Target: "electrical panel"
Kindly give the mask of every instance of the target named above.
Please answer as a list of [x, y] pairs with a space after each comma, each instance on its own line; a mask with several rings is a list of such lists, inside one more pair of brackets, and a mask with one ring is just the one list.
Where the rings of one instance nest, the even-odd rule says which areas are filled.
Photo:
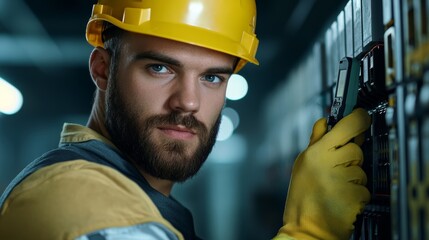
[[[362, 0], [361, 11], [362, 19], [354, 22], [357, 26], [362, 26], [363, 42], [362, 52], [355, 52], [354, 56], [360, 61], [359, 85], [357, 107], [364, 107], [372, 117], [372, 126], [366, 133], [362, 147], [365, 159], [363, 167], [368, 177], [368, 187], [372, 197], [355, 224], [355, 231], [351, 239], [429, 239], [429, 106], [429, 21], [428, 16], [429, 0], [392, 0], [376, 1]], [[357, 35], [353, 37], [362, 38]]]
[[[354, 39], [355, 46], [363, 38], [362, 51], [355, 47], [354, 57], [360, 61], [359, 84], [357, 106], [367, 109], [373, 119], [371, 127], [366, 133], [362, 147], [365, 159], [363, 168], [368, 178], [367, 186], [372, 196], [363, 213], [357, 219], [352, 239], [429, 239], [429, 104], [429, 21], [428, 16], [429, 0], [390, 0], [378, 1], [362, 0], [360, 5], [351, 0], [354, 7], [359, 7], [355, 12], [353, 20], [355, 26], [353, 36], [347, 39]], [[361, 19], [355, 17], [361, 15]], [[355, 13], [361, 11], [360, 15]], [[362, 25], [362, 36], [360, 31]]]
[[[363, 168], [368, 178], [367, 186], [371, 194], [371, 200], [356, 221], [352, 239], [403, 239], [424, 240], [429, 239], [429, 15], [429, 0], [349, 0], [337, 14], [334, 23], [327, 23], [327, 28], [316, 42], [316, 46], [321, 46], [322, 57], [312, 60], [320, 62], [321, 71], [306, 68], [304, 60], [300, 67], [305, 71], [322, 74], [322, 89], [318, 95], [308, 100], [312, 105], [319, 104], [325, 118], [329, 115], [340, 60], [345, 57], [351, 57], [360, 62], [357, 106], [366, 109], [371, 116], [372, 124], [370, 128], [365, 134], [365, 139], [362, 145], [365, 160]], [[293, 82], [305, 82], [299, 73], [286, 78], [288, 85], [294, 86]], [[315, 58], [312, 54], [307, 58]]]

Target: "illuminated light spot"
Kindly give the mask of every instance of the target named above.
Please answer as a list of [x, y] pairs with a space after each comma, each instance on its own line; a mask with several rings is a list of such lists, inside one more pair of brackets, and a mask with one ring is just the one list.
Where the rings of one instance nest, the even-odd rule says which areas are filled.
[[204, 8], [203, 4], [199, 2], [193, 2], [189, 4], [188, 11], [187, 22], [191, 24], [192, 24], [198, 21], [202, 12], [203, 12]]
[[5, 80], [1, 78], [0, 79], [0, 112], [5, 114], [10, 115], [14, 114], [20, 110], [23, 104], [23, 97], [20, 91], [12, 85]]
[[229, 164], [241, 162], [245, 160], [246, 154], [248, 152], [247, 145], [245, 138], [237, 134], [233, 134], [231, 137], [224, 141], [218, 142], [215, 144], [212, 153], [210, 154], [208, 162], [210, 163], [223, 164]]
[[232, 74], [228, 82], [228, 84], [226, 93], [226, 97], [230, 100], [239, 100], [245, 97], [248, 91], [248, 84], [246, 80], [243, 76], [236, 74]]
[[221, 126], [220, 124], [219, 130], [216, 141], [223, 141], [229, 138], [233, 134], [234, 128], [233, 124], [230, 118], [224, 115], [222, 115], [221, 122]]
[[222, 110], [222, 114], [226, 116], [232, 121], [234, 129], [236, 129], [238, 126], [240, 122], [240, 117], [238, 113], [235, 109], [228, 107], [227, 107]]

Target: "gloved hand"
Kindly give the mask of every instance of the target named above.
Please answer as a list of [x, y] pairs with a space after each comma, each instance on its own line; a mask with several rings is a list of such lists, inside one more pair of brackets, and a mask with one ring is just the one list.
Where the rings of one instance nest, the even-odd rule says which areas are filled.
[[365, 205], [370, 199], [370, 194], [365, 186], [367, 179], [361, 167], [363, 160], [363, 154], [359, 145], [350, 141], [365, 131], [370, 125], [370, 117], [364, 109], [357, 109], [337, 123], [330, 131], [326, 133], [327, 129], [326, 119], [321, 119], [315, 123], [308, 148], [297, 157], [293, 169], [283, 219], [283, 225], [275, 239], [324, 239], [328, 240], [341, 239], [349, 239], [353, 230], [357, 214], [361, 213]]

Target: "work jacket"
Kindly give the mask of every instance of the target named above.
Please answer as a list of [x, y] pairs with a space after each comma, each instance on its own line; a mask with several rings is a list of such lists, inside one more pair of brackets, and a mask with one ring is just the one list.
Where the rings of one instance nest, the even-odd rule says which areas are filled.
[[178, 239], [199, 239], [195, 234], [192, 216], [188, 210], [172, 197], [167, 197], [151, 187], [135, 167], [127, 161], [121, 153], [110, 141], [91, 129], [76, 124], [65, 124], [61, 136], [59, 147], [43, 155], [30, 164], [14, 179], [0, 198], [0, 239], [42, 239], [46, 240], [69, 239], [76, 239], [80, 236], [103, 229], [149, 224], [159, 226], [169, 234], [173, 234]]

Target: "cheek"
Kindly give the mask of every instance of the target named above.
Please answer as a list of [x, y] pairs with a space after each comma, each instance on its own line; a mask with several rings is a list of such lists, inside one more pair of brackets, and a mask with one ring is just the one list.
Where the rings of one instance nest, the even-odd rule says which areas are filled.
[[130, 75], [127, 80], [122, 82], [120, 89], [121, 92], [120, 95], [125, 108], [127, 108], [127, 111], [133, 115], [138, 118], [144, 118], [150, 115], [156, 114], [161, 106], [160, 100], [160, 96], [163, 96], [158, 91], [148, 88], [148, 86], [145, 86], [137, 81], [134, 81]]
[[130, 68], [128, 75], [127, 73], [128, 81], [128, 86], [129, 94], [131, 94], [137, 99], [139, 103], [144, 104], [150, 104], [148, 105], [154, 104], [161, 99], [167, 95], [158, 81], [149, 78], [147, 75], [143, 74], [141, 70], [137, 67], [132, 67], [134, 68]]
[[225, 95], [221, 94], [217, 96], [212, 98], [206, 98], [206, 100], [204, 100], [200, 110], [200, 113], [201, 117], [206, 119], [205, 124], [210, 127], [214, 125], [222, 110], [225, 104], [226, 98], [225, 100]]
[[163, 103], [161, 99], [160, 100], [161, 93], [160, 93], [156, 91], [148, 91], [148, 89], [142, 88], [141, 89], [135, 88], [132, 92], [128, 94], [128, 102], [131, 107], [138, 116], [159, 114], [162, 110]]

